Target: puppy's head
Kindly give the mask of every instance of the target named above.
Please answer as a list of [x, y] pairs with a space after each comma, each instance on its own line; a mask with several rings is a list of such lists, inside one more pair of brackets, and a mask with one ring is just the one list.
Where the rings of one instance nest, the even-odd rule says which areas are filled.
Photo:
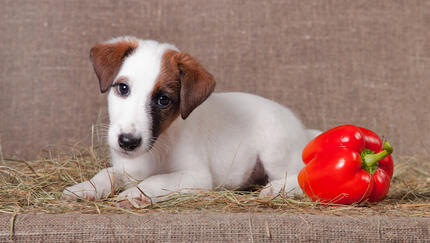
[[153, 41], [139, 40], [133, 37], [120, 37], [105, 43], [97, 44], [91, 49], [90, 58], [99, 81], [101, 93], [108, 92], [108, 101], [110, 122], [108, 140], [112, 149], [127, 155], [139, 154], [150, 150], [159, 135], [169, 127], [171, 123], [181, 115], [182, 119], [186, 119], [194, 109], [204, 101], [214, 90], [215, 82], [211, 74], [206, 71], [198, 61], [188, 54], [178, 51], [174, 46]]

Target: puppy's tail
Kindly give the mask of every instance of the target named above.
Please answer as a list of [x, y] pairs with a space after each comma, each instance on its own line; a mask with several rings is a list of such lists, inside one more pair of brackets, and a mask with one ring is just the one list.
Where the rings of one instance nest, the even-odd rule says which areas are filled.
[[308, 136], [308, 141], [310, 141], [322, 133], [320, 130], [312, 129], [306, 129]]

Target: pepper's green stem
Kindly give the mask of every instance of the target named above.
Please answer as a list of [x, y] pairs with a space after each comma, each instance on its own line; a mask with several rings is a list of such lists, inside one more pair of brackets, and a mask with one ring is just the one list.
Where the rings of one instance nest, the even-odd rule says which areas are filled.
[[375, 172], [378, 166], [378, 162], [388, 156], [393, 152], [393, 148], [388, 141], [385, 141], [385, 142], [383, 146], [383, 151], [380, 152], [376, 154], [371, 151], [367, 150], [363, 151], [362, 158], [362, 163], [364, 164], [361, 166], [372, 174]]

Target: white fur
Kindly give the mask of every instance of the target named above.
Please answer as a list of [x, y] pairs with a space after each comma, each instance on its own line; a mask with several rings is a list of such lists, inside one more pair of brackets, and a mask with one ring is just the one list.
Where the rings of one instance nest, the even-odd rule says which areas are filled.
[[[131, 56], [125, 59], [117, 77], [125, 77], [129, 80], [129, 84], [131, 91], [130, 95], [126, 98], [122, 98], [115, 95], [113, 90], [110, 90], [108, 97], [108, 105], [110, 121], [108, 141], [110, 146], [113, 150], [120, 151], [117, 141], [118, 134], [123, 133], [131, 133], [139, 135], [143, 138], [143, 146], [139, 147], [137, 153], [143, 153], [148, 149], [149, 143], [148, 139], [151, 135], [151, 123], [149, 109], [146, 105], [149, 97], [161, 68], [161, 62], [163, 53], [169, 49], [178, 50], [173, 45], [167, 44], [161, 44], [155, 41], [149, 40], [144, 41], [140, 40], [139, 46]], [[112, 162], [115, 163], [114, 159]]]
[[[173, 46], [152, 41], [139, 41], [138, 47], [132, 55], [126, 58], [116, 78], [127, 77], [131, 91], [127, 98], [120, 97], [111, 90], [108, 95], [110, 123], [108, 138], [111, 151], [112, 167], [102, 170], [90, 180], [64, 189], [64, 196], [69, 199], [83, 197], [93, 200], [108, 196], [113, 188], [125, 188], [120, 194], [120, 198], [143, 198], [148, 195], [152, 200], [159, 200], [166, 194], [179, 191], [195, 191], [192, 189], [237, 189], [245, 185], [252, 173], [257, 161], [261, 161], [270, 183], [260, 194], [266, 196], [273, 196], [283, 189], [287, 192], [300, 193], [297, 181], [297, 175], [302, 167], [301, 152], [307, 142], [319, 132], [307, 130], [290, 110], [272, 101], [254, 95], [242, 93], [214, 93], [202, 104], [195, 109], [185, 121], [179, 117], [159, 137], [150, 150], [148, 139], [151, 135], [151, 117], [146, 104], [160, 71], [161, 59], [164, 52], [169, 49], [177, 49]], [[140, 135], [143, 139], [143, 144], [136, 151], [123, 152], [117, 143], [119, 133], [130, 133]]]

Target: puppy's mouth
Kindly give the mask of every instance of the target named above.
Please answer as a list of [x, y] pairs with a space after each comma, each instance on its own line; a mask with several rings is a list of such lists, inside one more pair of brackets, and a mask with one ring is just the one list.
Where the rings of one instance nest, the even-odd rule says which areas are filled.
[[146, 144], [142, 145], [137, 148], [133, 150], [130, 150], [124, 149], [119, 146], [115, 146], [114, 149], [116, 151], [122, 155], [126, 157], [135, 157], [145, 153], [149, 152], [153, 149], [154, 145], [157, 140], [157, 138], [155, 138], [150, 140], [149, 139], [148, 144]]
[[145, 153], [149, 150], [146, 149], [144, 149], [140, 148], [132, 151], [125, 150], [121, 148], [115, 148], [113, 149], [121, 155], [121, 156], [129, 158], [133, 158]]
[[127, 156], [131, 156], [137, 152], [135, 151], [129, 151], [122, 149], [118, 149], [117, 151], [121, 154]]

